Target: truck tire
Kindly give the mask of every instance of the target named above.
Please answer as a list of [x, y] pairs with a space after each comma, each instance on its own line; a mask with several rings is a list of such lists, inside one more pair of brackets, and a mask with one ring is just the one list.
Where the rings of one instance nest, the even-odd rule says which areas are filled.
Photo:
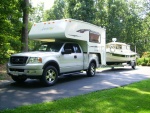
[[11, 77], [15, 82], [22, 83], [26, 81], [24, 80], [28, 79], [26, 77], [18, 76], [11, 76]]
[[53, 66], [47, 66], [49, 67], [45, 68], [42, 76], [41, 81], [45, 86], [51, 86], [55, 84], [58, 78], [58, 73], [57, 69]]
[[131, 65], [132, 69], [134, 69], [136, 68], [136, 63], [134, 62], [132, 66]]
[[92, 77], [95, 75], [96, 71], [96, 64], [93, 62], [91, 62], [87, 71], [86, 70], [87, 76]]

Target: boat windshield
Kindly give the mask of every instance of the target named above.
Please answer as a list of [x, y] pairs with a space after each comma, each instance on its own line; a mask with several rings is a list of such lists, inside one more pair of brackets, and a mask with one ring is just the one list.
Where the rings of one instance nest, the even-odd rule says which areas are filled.
[[59, 52], [63, 44], [63, 43], [49, 42], [48, 43], [44, 43], [40, 45], [40, 46], [36, 48], [36, 51], [40, 51], [53, 52]]
[[116, 49], [122, 49], [122, 46], [120, 45], [116, 45]]
[[130, 50], [130, 46], [128, 44], [127, 49], [128, 50]]

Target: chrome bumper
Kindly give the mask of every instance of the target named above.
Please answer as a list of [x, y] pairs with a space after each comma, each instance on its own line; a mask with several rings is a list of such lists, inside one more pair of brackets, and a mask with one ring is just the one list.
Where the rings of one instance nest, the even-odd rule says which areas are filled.
[[42, 76], [43, 71], [42, 67], [44, 66], [41, 64], [33, 64], [19, 65], [12, 65], [8, 63], [7, 66], [7, 74], [17, 76], [25, 75], [28, 76]]

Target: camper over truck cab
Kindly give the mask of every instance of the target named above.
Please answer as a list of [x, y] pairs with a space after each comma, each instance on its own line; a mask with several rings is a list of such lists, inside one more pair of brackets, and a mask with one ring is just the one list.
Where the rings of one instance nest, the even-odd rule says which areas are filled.
[[21, 53], [14, 54], [11, 56], [9, 61], [7, 65], [7, 73], [11, 76], [14, 81], [19, 82], [24, 82], [27, 78], [40, 79], [42, 83], [46, 86], [54, 85], [57, 81], [58, 77], [59, 76], [63, 74], [79, 72], [84, 71], [86, 71], [87, 75], [91, 77], [95, 75], [95, 72], [96, 68], [102, 65], [106, 65], [106, 52], [105, 47], [106, 35], [106, 31], [105, 29], [95, 25], [85, 22], [77, 20], [71, 19], [61, 19], [63, 20], [58, 20], [48, 21], [46, 22], [34, 23], [29, 33], [29, 39], [43, 42], [36, 50], [36, 51]]

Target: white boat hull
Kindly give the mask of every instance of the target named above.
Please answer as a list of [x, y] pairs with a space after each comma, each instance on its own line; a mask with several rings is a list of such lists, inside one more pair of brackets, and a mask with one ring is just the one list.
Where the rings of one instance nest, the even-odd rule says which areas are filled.
[[111, 63], [125, 63], [131, 61], [136, 60], [136, 56], [134, 55], [124, 55], [112, 53], [107, 52], [106, 55], [106, 61], [108, 64]]

